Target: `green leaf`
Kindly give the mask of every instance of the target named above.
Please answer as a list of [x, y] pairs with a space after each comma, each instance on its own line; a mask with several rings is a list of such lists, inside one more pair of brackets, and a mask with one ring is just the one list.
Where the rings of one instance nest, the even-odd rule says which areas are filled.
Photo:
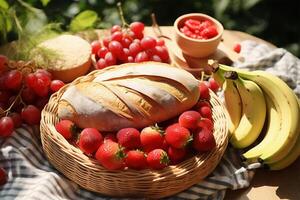
[[0, 0], [0, 8], [6, 9], [10, 8], [9, 7], [8, 3], [4, 0]]
[[40, 0], [42, 4], [44, 7], [48, 5], [48, 3], [52, 0]]
[[74, 32], [79, 31], [80, 31], [93, 27], [96, 22], [98, 18], [98, 16], [96, 12], [89, 10], [87, 10], [80, 13], [71, 21], [70, 26], [70, 31]]
[[263, 0], [245, 0], [247, 1], [243, 1], [243, 6], [244, 10], [247, 10], [253, 7], [257, 4]]

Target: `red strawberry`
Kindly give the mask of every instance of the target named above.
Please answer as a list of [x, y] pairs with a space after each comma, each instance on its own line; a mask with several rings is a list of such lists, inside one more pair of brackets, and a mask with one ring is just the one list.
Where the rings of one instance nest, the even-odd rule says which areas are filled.
[[171, 147], [169, 147], [168, 150], [168, 155], [170, 159], [172, 164], [176, 164], [182, 161], [185, 157], [186, 153], [186, 149], [184, 148], [179, 149]]
[[210, 99], [209, 88], [207, 84], [203, 81], [201, 82], [200, 82], [199, 86], [200, 98], [203, 99], [209, 100]]
[[115, 134], [113, 133], [109, 133], [105, 135], [104, 138], [104, 142], [109, 141], [117, 142], [117, 139]]
[[117, 134], [118, 143], [122, 146], [128, 149], [134, 149], [139, 148], [141, 144], [140, 141], [140, 133], [137, 129], [133, 128], [124, 128], [120, 130], [119, 130]]
[[162, 169], [169, 165], [169, 161], [170, 162], [167, 154], [164, 150], [160, 149], [155, 149], [148, 153], [147, 160], [148, 166], [153, 169]]
[[233, 49], [236, 53], [240, 53], [241, 49], [241, 45], [238, 43], [234, 45]]
[[183, 148], [190, 142], [192, 138], [189, 130], [183, 127], [178, 124], [174, 124], [167, 127], [166, 132], [165, 138], [168, 144], [173, 147], [176, 148]]
[[206, 128], [202, 128], [200, 131], [194, 134], [193, 145], [193, 146], [196, 150], [201, 152], [205, 151], [209, 151], [213, 149], [216, 145], [216, 142], [212, 131]]
[[130, 168], [138, 170], [145, 169], [147, 165], [147, 160], [145, 155], [144, 152], [143, 152], [139, 150], [130, 150], [129, 152], [128, 150], [125, 160], [126, 166], [128, 166]]
[[219, 85], [215, 79], [211, 77], [208, 82], [209, 84], [209, 88], [216, 93], [220, 88], [220, 86]]
[[7, 181], [7, 174], [5, 170], [1, 167], [0, 168], [0, 186], [4, 185]]
[[99, 147], [103, 142], [103, 138], [101, 134], [97, 129], [93, 128], [84, 128], [80, 134], [79, 141], [79, 147], [84, 153], [88, 154], [92, 154], [96, 152]]
[[205, 118], [201, 118], [199, 122], [198, 121], [198, 126], [201, 128], [207, 128], [207, 129], [212, 131], [214, 129], [214, 125], [211, 119]]
[[164, 131], [156, 125], [157, 126], [152, 126], [146, 127], [141, 131], [140, 138], [141, 144], [143, 148], [146, 152], [149, 152], [155, 149], [164, 147], [163, 146], [164, 140]]
[[71, 139], [73, 135], [76, 131], [76, 127], [74, 123], [75, 122], [73, 122], [69, 120], [62, 120], [56, 124], [55, 127], [57, 131], [58, 132], [66, 139]]
[[118, 143], [110, 141], [107, 141], [100, 146], [96, 153], [95, 157], [101, 164], [101, 165], [107, 169], [112, 170], [116, 170], [124, 168], [124, 160], [125, 154], [122, 147], [121, 146], [120, 147]]
[[192, 111], [186, 111], [182, 113], [179, 117], [178, 121], [179, 121], [180, 126], [190, 129], [194, 129], [198, 128], [198, 121], [200, 120], [201, 116], [199, 112], [194, 111], [190, 110]]

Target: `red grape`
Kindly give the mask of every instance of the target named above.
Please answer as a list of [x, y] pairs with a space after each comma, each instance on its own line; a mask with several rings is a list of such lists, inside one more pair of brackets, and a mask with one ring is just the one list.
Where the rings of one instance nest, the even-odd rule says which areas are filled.
[[31, 88], [34, 88], [37, 82], [37, 78], [35, 74], [33, 73], [29, 73], [25, 78], [26, 85]]
[[37, 81], [33, 89], [38, 96], [43, 97], [47, 96], [49, 91], [48, 85], [46, 85], [46, 83], [41, 79], [37, 79]]
[[136, 34], [139, 34], [143, 32], [144, 28], [144, 24], [140, 22], [134, 22], [130, 24], [130, 30]]
[[0, 102], [6, 104], [8, 103], [9, 99], [12, 95], [9, 91], [0, 91]]
[[156, 40], [153, 38], [149, 36], [144, 37], [141, 41], [141, 47], [145, 50], [152, 48], [154, 48], [156, 45]]
[[60, 88], [64, 86], [65, 84], [63, 81], [59, 80], [52, 80], [50, 86], [51, 91], [53, 92], [57, 92]]
[[104, 58], [107, 65], [108, 66], [115, 65], [116, 63], [116, 57], [110, 52], [108, 52], [105, 56], [105, 58]]
[[131, 56], [135, 57], [138, 53], [142, 51], [142, 49], [139, 42], [134, 42], [130, 44], [129, 47], [129, 51]]
[[11, 120], [12, 119], [14, 124], [14, 128], [19, 128], [22, 124], [22, 119], [20, 114], [16, 112], [12, 112], [14, 113], [10, 113], [9, 116], [10, 118], [11, 116]]
[[157, 42], [157, 46], [164, 46], [165, 45], [165, 41], [162, 39], [158, 39]]
[[35, 101], [36, 97], [36, 95], [33, 89], [28, 87], [26, 87], [22, 90], [21, 95], [21, 97], [23, 101], [27, 104], [31, 104]]
[[9, 117], [5, 116], [7, 117], [2, 117], [0, 120], [0, 136], [3, 137], [8, 137], [12, 134], [14, 129], [14, 125], [13, 121], [11, 117]]
[[47, 76], [52, 80], [52, 78], [53, 78], [51, 73], [45, 69], [37, 69], [35, 73], [41, 73]]
[[22, 110], [21, 114], [22, 120], [24, 120], [27, 124], [32, 125], [38, 125], [40, 122], [41, 117], [41, 113], [39, 109], [35, 106], [33, 105], [29, 105], [25, 107]]
[[117, 31], [121, 31], [122, 29], [120, 25], [114, 25], [113, 27], [112, 25], [111, 32], [112, 33], [113, 33]]
[[127, 61], [130, 63], [134, 62], [134, 58], [132, 56], [128, 56]]
[[109, 47], [108, 46], [111, 41], [111, 38], [109, 37], [107, 37], [103, 39], [103, 44], [105, 47]]
[[135, 60], [136, 63], [147, 61], [149, 60], [148, 56], [146, 52], [142, 51], [143, 52], [140, 52], [136, 55]]
[[97, 61], [96, 65], [96, 69], [102, 69], [106, 67], [107, 67], [107, 66], [106, 62], [104, 58], [101, 58]]
[[168, 62], [169, 58], [169, 56], [168, 52], [166, 48], [162, 46], [157, 46], [155, 47], [156, 53], [164, 62]]
[[107, 48], [106, 47], [102, 47], [97, 53], [98, 57], [100, 58], [104, 58], [107, 52], [108, 53], [109, 52]]
[[22, 73], [20, 71], [16, 70], [12, 70], [8, 72], [5, 79], [5, 86], [8, 90], [9, 89], [15, 90], [20, 88], [22, 83]]
[[125, 48], [129, 48], [129, 46], [132, 42], [132, 40], [128, 38], [123, 38], [121, 42], [122, 46]]
[[36, 72], [35, 75], [37, 78], [43, 80], [44, 84], [47, 86], [49, 86], [51, 82], [51, 78], [47, 75], [44, 73], [40, 72]]
[[121, 54], [122, 52], [123, 47], [122, 46], [120, 42], [116, 41], [112, 41], [111, 43], [110, 41], [108, 48], [111, 53], [117, 56]]
[[121, 31], [116, 31], [118, 32], [114, 32], [111, 36], [112, 41], [116, 41], [121, 42], [123, 37], [123, 35]]
[[151, 61], [160, 62], [162, 62], [162, 60], [158, 55], [154, 55], [151, 57]]
[[99, 50], [101, 48], [101, 44], [100, 41], [96, 40], [91, 43], [92, 50], [92, 54], [96, 54]]

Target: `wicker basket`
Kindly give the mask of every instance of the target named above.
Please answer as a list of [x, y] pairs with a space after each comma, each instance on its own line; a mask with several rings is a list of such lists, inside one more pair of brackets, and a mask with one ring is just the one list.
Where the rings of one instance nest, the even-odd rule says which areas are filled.
[[[172, 195], [184, 190], [199, 182], [213, 171], [219, 162], [228, 144], [227, 133], [227, 129], [226, 110], [215, 94], [211, 91], [211, 102], [213, 111], [214, 129], [214, 134], [217, 145], [215, 149], [207, 153], [197, 155], [190, 158], [177, 165], [167, 167], [162, 170], [152, 170], [148, 169], [139, 171], [129, 169], [117, 171], [111, 171], [107, 170], [100, 165], [97, 160], [88, 157], [77, 148], [70, 144], [56, 131], [54, 126], [59, 120], [57, 115], [58, 101], [62, 94], [70, 85], [65, 85], [59, 92], [52, 95], [48, 103], [42, 112], [42, 117], [40, 129], [43, 148], [46, 155], [53, 166], [67, 177], [79, 185], [88, 190], [111, 196], [126, 197], [137, 197], [160, 198]], [[86, 76], [78, 78], [71, 84], [77, 83], [78, 81], [89, 80], [93, 78], [98, 71], [94, 71]]]

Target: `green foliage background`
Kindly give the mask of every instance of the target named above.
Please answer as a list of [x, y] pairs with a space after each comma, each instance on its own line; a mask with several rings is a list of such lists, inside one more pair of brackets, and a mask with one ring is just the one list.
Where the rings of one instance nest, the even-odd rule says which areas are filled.
[[[193, 12], [200, 12], [208, 14], [216, 18], [221, 21], [226, 29], [230, 29], [242, 31], [249, 33], [269, 41], [279, 47], [284, 47], [300, 58], [300, 8], [297, 0], [288, 0], [284, 1], [280, 0], [123, 0], [122, 3], [127, 22], [136, 21], [143, 21], [146, 25], [151, 25], [150, 13], [155, 12], [159, 25], [172, 25], [175, 19], [182, 14]], [[121, 24], [116, 7], [117, 0], [27, 0], [26, 2], [38, 8], [43, 10], [48, 18], [48, 21], [61, 23], [64, 30], [68, 30], [72, 29], [72, 19], [84, 10], [94, 10], [98, 15], [98, 21], [92, 25], [97, 28], [105, 28], [109, 27], [113, 24]], [[7, 0], [8, 4], [12, 4], [15, 0]], [[89, 13], [89, 17], [94, 18], [93, 14]]]

